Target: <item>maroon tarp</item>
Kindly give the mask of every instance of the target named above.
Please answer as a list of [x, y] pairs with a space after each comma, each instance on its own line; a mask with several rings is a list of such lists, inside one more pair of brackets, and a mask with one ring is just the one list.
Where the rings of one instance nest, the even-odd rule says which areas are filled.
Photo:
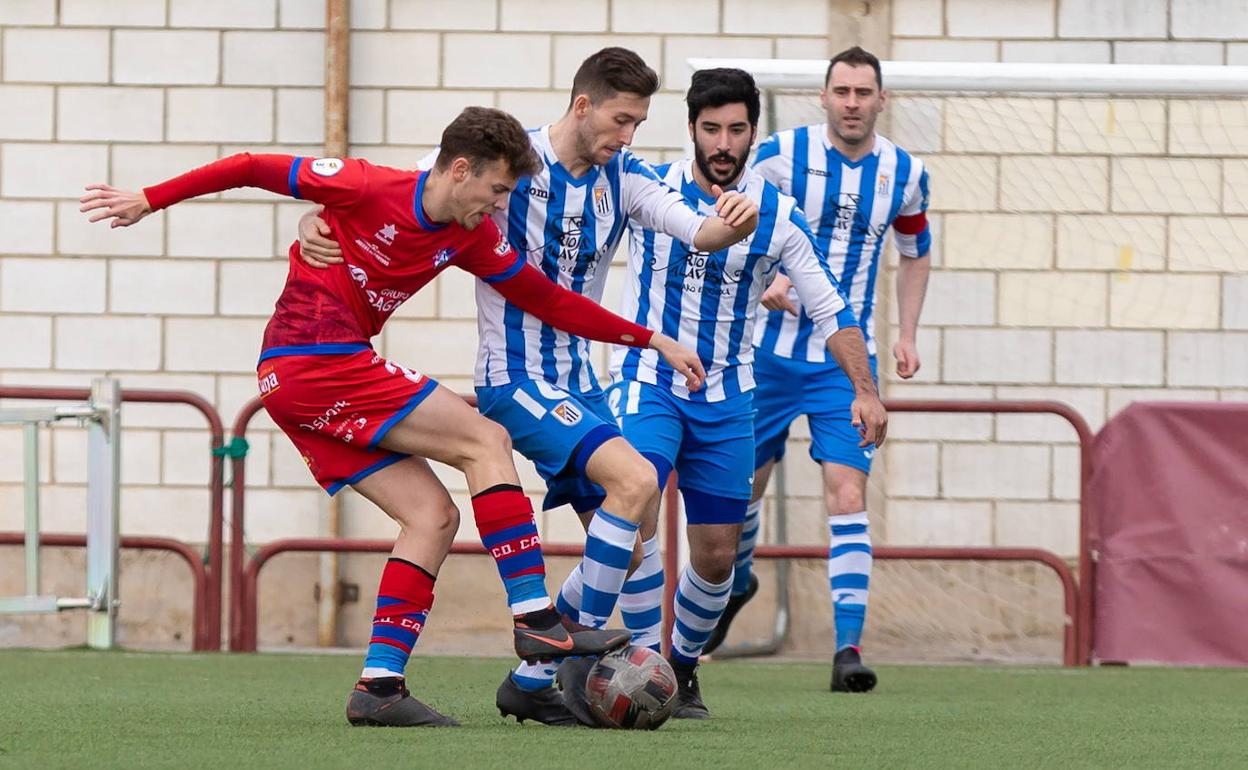
[[1248, 665], [1248, 404], [1218, 403], [1134, 403], [1111, 420], [1095, 438], [1089, 495], [1092, 506], [1092, 548], [1098, 555], [1096, 574], [1094, 656], [1097, 660], [1198, 665]]

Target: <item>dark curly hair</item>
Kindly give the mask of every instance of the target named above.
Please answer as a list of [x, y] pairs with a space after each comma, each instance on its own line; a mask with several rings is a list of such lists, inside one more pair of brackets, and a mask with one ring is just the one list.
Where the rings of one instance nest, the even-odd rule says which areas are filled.
[[478, 175], [485, 165], [496, 160], [503, 160], [512, 174], [517, 178], [535, 175], [541, 168], [541, 160], [533, 148], [527, 132], [516, 118], [504, 111], [490, 107], [472, 106], [464, 109], [443, 131], [439, 153], [435, 167], [444, 171], [456, 157], [469, 159], [473, 173]]

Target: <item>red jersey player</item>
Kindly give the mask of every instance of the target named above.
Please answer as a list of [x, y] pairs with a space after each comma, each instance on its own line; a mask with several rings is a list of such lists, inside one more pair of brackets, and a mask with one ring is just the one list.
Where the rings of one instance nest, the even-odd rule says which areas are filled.
[[259, 388], [268, 413], [297, 446], [315, 478], [331, 495], [348, 483], [398, 522], [401, 531], [381, 579], [369, 650], [362, 675], [347, 704], [351, 724], [408, 726], [457, 724], [409, 695], [404, 680], [405, 666], [432, 604], [434, 580], [458, 528], [459, 512], [425, 458], [455, 466], [467, 476], [476, 525], [498, 568], [514, 616], [516, 653], [525, 660], [600, 653], [628, 642], [628, 632], [563, 627], [546, 591], [544, 562], [530, 502], [520, 488], [507, 433], [426, 376], [380, 357], [368, 343], [398, 306], [450, 265], [461, 267], [493, 285], [509, 301], [555, 327], [602, 341], [655, 348], [697, 387], [704, 374], [696, 354], [671, 339], [621, 319], [586, 298], [556, 286], [510, 247], [489, 216], [504, 205], [518, 178], [533, 174], [539, 163], [525, 131], [514, 118], [498, 110], [470, 106], [444, 130], [438, 164], [428, 173], [376, 167], [363, 160], [242, 154], [231, 156], [134, 194], [101, 183], [88, 186], [81, 210], [116, 227], [134, 225], [148, 214], [194, 196], [246, 185], [321, 203], [343, 249], [344, 263], [328, 270], [309, 269], [292, 243], [287, 281], [265, 333], [258, 368]]

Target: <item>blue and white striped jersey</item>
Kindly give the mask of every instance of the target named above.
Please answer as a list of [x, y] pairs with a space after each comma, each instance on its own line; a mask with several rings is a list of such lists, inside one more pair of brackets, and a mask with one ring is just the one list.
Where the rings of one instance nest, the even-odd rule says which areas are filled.
[[[728, 248], [712, 253], [697, 251], [688, 244], [634, 222], [630, 224], [630, 253], [622, 316], [669, 335], [697, 351], [708, 374], [702, 390], [689, 394], [684, 382], [654, 350], [615, 347], [610, 370], [614, 381], [628, 380], [656, 384], [687, 400], [718, 402], [754, 388], [752, 332], [760, 296], [782, 265], [807, 306], [821, 340], [857, 322], [824, 258], [817, 252], [812, 234], [794, 200], [750, 168], [745, 171], [737, 189], [760, 206], [759, 225], [753, 234]], [[667, 184], [679, 190], [691, 206], [712, 215], [715, 200], [695, 183], [690, 159], [655, 168]]]
[[[495, 220], [515, 250], [528, 256], [529, 261], [560, 285], [600, 302], [612, 256], [631, 218], [659, 231], [692, 241], [704, 218], [689, 208], [678, 193], [661, 183], [651, 166], [625, 149], [605, 165], [595, 166], [579, 178], [573, 178], [559, 162], [550, 142], [548, 126], [529, 131], [533, 145], [545, 163], [538, 175], [520, 179], [505, 211], [495, 214]], [[509, 303], [484, 282], [476, 282], [480, 341], [475, 380], [477, 386], [495, 386], [532, 379], [543, 380], [578, 393], [599, 388], [591, 367], [589, 340], [554, 329]]]
[[[893, 227], [897, 248], [902, 257], [916, 258], [928, 255], [932, 241], [925, 215], [928, 205], [928, 175], [923, 163], [878, 134], [872, 153], [853, 163], [830, 144], [826, 123], [776, 132], [758, 147], [753, 168], [797, 200], [816, 239], [859, 320], [870, 354], [875, 355], [874, 322], [875, 288], [880, 256], [888, 228]], [[755, 328], [754, 344], [783, 357], [814, 362], [832, 361], [821, 338], [815, 334], [809, 314], [803, 309], [797, 318], [783, 311], [768, 311]]]

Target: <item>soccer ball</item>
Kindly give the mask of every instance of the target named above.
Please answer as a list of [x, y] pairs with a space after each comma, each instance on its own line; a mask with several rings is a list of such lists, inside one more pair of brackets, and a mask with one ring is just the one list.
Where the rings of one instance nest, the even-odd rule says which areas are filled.
[[623, 729], [656, 729], [668, 719], [673, 709], [677, 687], [676, 675], [669, 663], [658, 653], [646, 647], [629, 646], [603, 656], [590, 670], [586, 683], [586, 694], [590, 712], [603, 727]]

